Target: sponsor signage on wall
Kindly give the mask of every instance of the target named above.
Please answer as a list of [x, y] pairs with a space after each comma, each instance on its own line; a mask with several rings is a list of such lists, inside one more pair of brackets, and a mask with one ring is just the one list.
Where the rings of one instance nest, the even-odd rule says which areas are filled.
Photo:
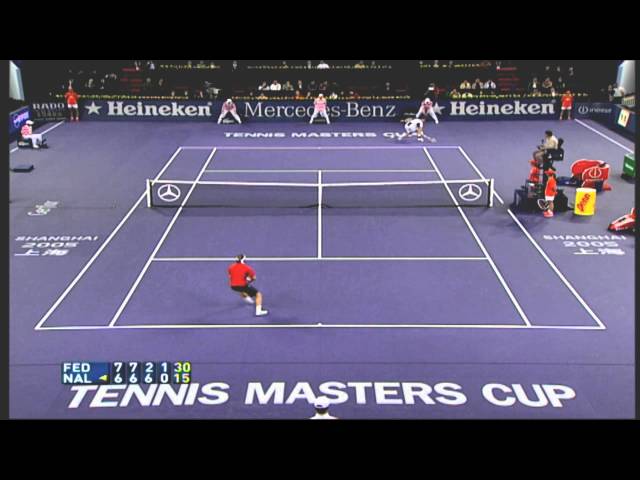
[[31, 108], [32, 120], [37, 121], [42, 121], [44, 122], [65, 120], [68, 116], [66, 104], [63, 102], [54, 102], [40, 102], [31, 104]]
[[[81, 107], [83, 120], [126, 120], [217, 121], [223, 101], [101, 101], [92, 100], [84, 102]], [[466, 99], [437, 102], [435, 106], [436, 113], [443, 119], [457, 120], [536, 119], [551, 119], [557, 115], [557, 105], [548, 99], [494, 100], [479, 100]], [[397, 121], [408, 116], [414, 116], [419, 107], [420, 101], [396, 100], [351, 100], [349, 101], [328, 101], [328, 112], [331, 119], [338, 121]], [[238, 115], [249, 121], [308, 121], [313, 112], [313, 105], [311, 101], [256, 101], [236, 101]]]
[[9, 136], [13, 135], [17, 133], [25, 122], [31, 118], [30, 115], [29, 107], [24, 107], [9, 113]]

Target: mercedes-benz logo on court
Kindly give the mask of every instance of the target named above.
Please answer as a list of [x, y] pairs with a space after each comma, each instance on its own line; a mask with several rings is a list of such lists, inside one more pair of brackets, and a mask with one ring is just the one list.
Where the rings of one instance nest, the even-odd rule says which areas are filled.
[[481, 189], [478, 185], [474, 184], [465, 184], [461, 186], [458, 192], [459, 196], [465, 201], [470, 202], [474, 201], [481, 197], [482, 193]]
[[165, 184], [160, 187], [157, 192], [159, 198], [166, 202], [174, 202], [180, 198], [181, 194], [181, 190], [176, 185], [172, 184]]

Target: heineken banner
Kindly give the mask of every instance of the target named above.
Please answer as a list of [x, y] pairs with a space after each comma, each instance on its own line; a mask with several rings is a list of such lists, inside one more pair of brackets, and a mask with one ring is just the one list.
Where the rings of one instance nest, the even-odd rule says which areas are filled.
[[[195, 121], [216, 122], [221, 112], [222, 101], [102, 101], [92, 100], [81, 103], [81, 119], [86, 120], [105, 120], [128, 121], [136, 120], [157, 121]], [[546, 99], [489, 100], [464, 99], [437, 101], [434, 106], [435, 113], [445, 120], [463, 120], [556, 119], [559, 115], [559, 99], [552, 100]], [[333, 101], [329, 100], [327, 106], [330, 118], [336, 122], [353, 121], [396, 121], [416, 114], [421, 100], [410, 101], [406, 100], [365, 100]], [[251, 122], [287, 121], [298, 122], [308, 122], [313, 112], [313, 101], [243, 101], [237, 100], [236, 105], [238, 114], [246, 121]], [[578, 118], [587, 118], [601, 114], [606, 116], [611, 114], [611, 104], [591, 104], [581, 103], [574, 105], [574, 116]], [[226, 120], [232, 121], [229, 115]]]

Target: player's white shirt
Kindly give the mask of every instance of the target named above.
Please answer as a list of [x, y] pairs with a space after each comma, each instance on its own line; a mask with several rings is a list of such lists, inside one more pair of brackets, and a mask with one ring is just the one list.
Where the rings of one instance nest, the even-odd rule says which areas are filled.
[[423, 127], [423, 121], [419, 119], [412, 119], [411, 121], [405, 124], [405, 131], [408, 133], [413, 133], [418, 131], [418, 129]]

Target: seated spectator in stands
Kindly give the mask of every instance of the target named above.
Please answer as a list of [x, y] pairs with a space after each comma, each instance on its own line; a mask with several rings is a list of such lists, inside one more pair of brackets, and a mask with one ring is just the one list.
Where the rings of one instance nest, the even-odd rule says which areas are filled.
[[319, 64], [317, 66], [318, 69], [327, 69], [331, 67], [323, 60], [321, 60]]
[[495, 94], [496, 90], [496, 85], [493, 81], [492, 79], [488, 79], [483, 85], [484, 94], [485, 93], [491, 94]]
[[459, 89], [462, 91], [470, 90], [471, 88], [471, 84], [466, 80], [465, 80], [460, 84]]
[[554, 85], [554, 86], [557, 90], [562, 91], [566, 90], [567, 87], [561, 76], [559, 76], [557, 80]]
[[328, 97], [328, 99], [335, 100], [339, 97], [338, 96], [335, 92], [332, 92]]
[[328, 81], [324, 81], [320, 83], [318, 89], [319, 92], [324, 93], [327, 91], [328, 87]]
[[281, 85], [277, 80], [273, 80], [273, 81], [269, 88], [270, 91], [280, 91], [282, 90], [282, 86]]
[[265, 95], [264, 90], [262, 92], [261, 90], [256, 98], [256, 99], [261, 100], [265, 100], [269, 98]]
[[529, 92], [532, 93], [539, 90], [540, 89], [540, 85], [538, 80], [537, 77], [533, 77], [533, 78], [529, 84], [528, 89]]
[[164, 95], [165, 89], [164, 82], [164, 78], [159, 78], [157, 83], [156, 92], [159, 95]]
[[317, 92], [317, 85], [314, 79], [308, 84], [308, 91], [314, 94]]
[[550, 93], [550, 92], [553, 87], [553, 83], [549, 77], [546, 77], [542, 84], [542, 89], [543, 93]]
[[433, 82], [431, 83], [430, 83], [426, 92], [425, 91], [425, 96], [433, 100], [434, 102], [437, 101], [438, 94], [438, 90], [435, 83]]
[[363, 60], [361, 60], [355, 64], [354, 67], [354, 68], [358, 69], [362, 69], [366, 67]]
[[296, 90], [294, 94], [294, 99], [297, 100], [302, 100], [306, 98], [305, 95], [302, 94], [300, 90]]
[[456, 88], [454, 87], [449, 93], [449, 95], [450, 97], [455, 99], [460, 98], [460, 94]]
[[384, 93], [388, 95], [392, 93], [391, 87], [391, 83], [387, 81], [386, 83], [385, 81], [384, 92]]
[[258, 91], [268, 90], [269, 88], [269, 87], [266, 81], [263, 81], [258, 87]]
[[473, 94], [470, 90], [466, 90], [461, 94], [461, 98], [473, 98]]
[[479, 94], [481, 90], [483, 85], [479, 78], [476, 78], [471, 88], [474, 93]]
[[296, 85], [296, 89], [302, 92], [304, 91], [304, 87], [303, 82], [302, 80], [298, 80]]
[[282, 87], [282, 90], [285, 91], [293, 91], [294, 89], [294, 88], [290, 81], [288, 79]]

